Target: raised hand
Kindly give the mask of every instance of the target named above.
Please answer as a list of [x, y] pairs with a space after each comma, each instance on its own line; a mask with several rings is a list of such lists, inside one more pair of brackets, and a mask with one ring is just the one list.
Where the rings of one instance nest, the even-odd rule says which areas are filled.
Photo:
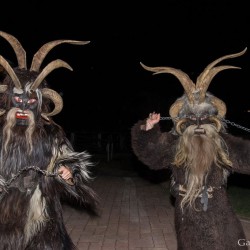
[[154, 113], [150, 113], [149, 116], [146, 121], [145, 129], [146, 131], [152, 129], [156, 123], [157, 124], [160, 120], [160, 113], [158, 113], [152, 112]]
[[61, 166], [58, 171], [58, 172], [62, 179], [63, 178], [68, 184], [73, 185], [74, 185], [73, 178], [72, 174], [68, 168], [64, 166]]

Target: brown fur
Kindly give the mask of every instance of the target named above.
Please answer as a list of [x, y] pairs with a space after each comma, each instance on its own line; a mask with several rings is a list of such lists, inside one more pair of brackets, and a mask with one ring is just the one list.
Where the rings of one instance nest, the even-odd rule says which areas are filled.
[[[135, 154], [141, 161], [151, 169], [158, 170], [167, 168], [171, 170], [173, 178], [177, 186], [180, 184], [187, 186], [187, 191], [184, 197], [177, 192], [175, 203], [175, 223], [178, 246], [178, 250], [224, 250], [247, 249], [247, 247], [239, 246], [238, 239], [246, 239], [241, 223], [235, 214], [228, 198], [226, 182], [228, 175], [234, 171], [239, 173], [250, 174], [250, 141], [227, 134], [218, 134], [212, 127], [206, 128], [208, 134], [197, 137], [192, 137], [192, 131], [187, 131], [186, 134], [180, 137], [169, 132], [162, 132], [158, 124], [152, 129], [148, 131], [142, 131], [140, 128], [146, 121], [140, 121], [133, 126], [131, 131], [132, 139], [132, 147]], [[208, 199], [208, 206], [205, 212], [202, 205], [198, 190], [205, 184], [209, 187], [213, 187], [212, 197]], [[191, 190], [195, 187], [195, 191]]]

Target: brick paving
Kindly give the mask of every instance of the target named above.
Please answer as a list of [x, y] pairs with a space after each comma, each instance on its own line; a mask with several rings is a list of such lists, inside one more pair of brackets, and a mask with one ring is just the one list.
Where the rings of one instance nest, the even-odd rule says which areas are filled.
[[[163, 185], [152, 183], [138, 176], [132, 176], [128, 177], [99, 175], [92, 184], [94, 188], [101, 198], [100, 217], [91, 217], [87, 214], [76, 210], [71, 207], [64, 205], [64, 218], [67, 229], [79, 250], [176, 250], [177, 246], [174, 227], [174, 209], [166, 189]], [[246, 233], [247, 239], [250, 243], [250, 223], [246, 220], [241, 220]]]

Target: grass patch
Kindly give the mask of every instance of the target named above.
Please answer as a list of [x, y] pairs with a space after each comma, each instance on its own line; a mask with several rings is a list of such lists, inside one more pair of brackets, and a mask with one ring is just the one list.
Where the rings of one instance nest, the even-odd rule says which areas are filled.
[[229, 186], [228, 187], [228, 192], [229, 198], [232, 204], [234, 210], [237, 214], [238, 215], [248, 219], [250, 219], [250, 198], [249, 200], [250, 194], [250, 190], [249, 188], [231, 185]]

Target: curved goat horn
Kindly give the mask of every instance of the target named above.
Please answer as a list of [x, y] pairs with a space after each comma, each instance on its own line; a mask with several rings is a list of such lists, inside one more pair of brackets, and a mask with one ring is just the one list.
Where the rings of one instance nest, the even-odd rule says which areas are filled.
[[[0, 85], [0, 93], [2, 93], [6, 92], [8, 86], [6, 85]], [[0, 116], [2, 116], [6, 111], [7, 110], [1, 109], [0, 110]]]
[[[6, 39], [12, 47], [13, 48], [17, 58], [18, 63], [18, 67], [26, 69], [26, 53], [19, 41], [13, 36], [5, 32], [1, 31], [0, 32], [0, 36], [1, 36]], [[0, 65], [4, 68], [11, 78], [16, 88], [21, 89], [21, 84], [18, 78], [13, 69], [10, 65], [6, 59], [4, 59], [0, 54]], [[0, 85], [0, 93], [4, 93], [7, 89], [7, 85]], [[2, 116], [6, 111], [7, 110], [1, 109], [0, 110], [0, 116]]]
[[73, 69], [65, 62], [59, 59], [57, 59], [48, 64], [42, 71], [38, 76], [34, 82], [32, 84], [30, 88], [31, 90], [35, 91], [48, 74], [53, 71], [53, 70], [57, 68], [64, 67], [72, 71]]
[[15, 53], [17, 58], [18, 63], [18, 67], [21, 69], [27, 69], [26, 60], [26, 53], [19, 41], [13, 36], [9, 34], [5, 33], [7, 32], [0, 31], [0, 36], [1, 36], [7, 40], [10, 44], [14, 50]]
[[219, 133], [221, 129], [222, 125], [219, 119], [213, 116], [214, 117], [210, 117], [209, 120], [215, 124], [216, 131]]
[[21, 87], [22, 89], [21, 84], [19, 80], [14, 71], [8, 62], [0, 55], [0, 63], [4, 68], [7, 72], [11, 78], [16, 88], [21, 89]]
[[38, 72], [42, 63], [44, 59], [51, 49], [52, 49], [56, 46], [63, 43], [67, 43], [77, 45], [84, 45], [89, 43], [91, 41], [85, 41], [67, 40], [54, 40], [56, 41], [49, 42], [43, 45], [37, 52], [34, 56], [32, 62], [31, 66], [30, 71], [33, 71]]
[[178, 100], [176, 100], [171, 106], [169, 110], [169, 113], [171, 117], [174, 120], [172, 121], [177, 121], [178, 114], [182, 107], [183, 107], [184, 101], [180, 99]]
[[195, 90], [195, 85], [188, 75], [182, 71], [181, 70], [169, 67], [149, 67], [145, 65], [142, 63], [140, 63], [143, 68], [149, 71], [154, 72], [155, 72], [155, 74], [165, 73], [169, 73], [174, 75], [181, 83], [183, 87], [190, 102], [191, 103], [195, 102], [194, 101], [193, 91]]
[[211, 103], [215, 106], [218, 111], [218, 116], [223, 117], [225, 116], [227, 110], [226, 105], [223, 101], [218, 98], [214, 96], [213, 96], [211, 100]]
[[187, 120], [186, 118], [182, 119], [181, 120], [177, 122], [176, 127], [176, 132], [180, 135], [184, 134], [182, 132], [182, 127], [181, 129], [182, 124], [185, 124]]
[[41, 91], [43, 96], [51, 100], [54, 104], [54, 106], [55, 106], [53, 111], [49, 113], [42, 113], [41, 116], [47, 120], [49, 120], [48, 117], [49, 116], [53, 116], [57, 114], [62, 110], [63, 106], [63, 101], [61, 96], [55, 91], [51, 89], [47, 88], [43, 88]]
[[228, 69], [240, 69], [239, 67], [229, 66], [225, 66], [213, 67], [217, 64], [222, 61], [226, 59], [238, 57], [242, 55], [246, 52], [247, 48], [244, 49], [244, 50], [238, 53], [228, 55], [221, 57], [209, 64], [199, 76], [198, 75], [196, 86], [197, 89], [200, 89], [200, 100], [198, 101], [202, 102], [204, 101], [207, 89], [208, 89], [209, 85], [216, 74], [223, 70]]

